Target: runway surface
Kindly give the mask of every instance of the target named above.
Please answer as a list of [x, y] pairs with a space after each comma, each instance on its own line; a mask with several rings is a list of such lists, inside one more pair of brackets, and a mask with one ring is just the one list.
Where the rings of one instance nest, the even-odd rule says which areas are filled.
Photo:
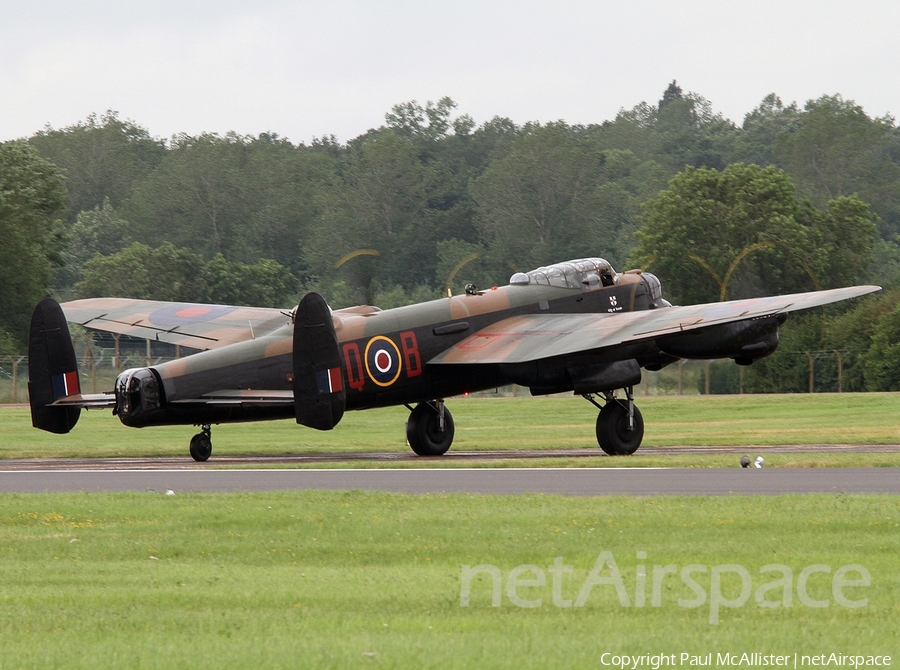
[[[362, 462], [369, 463], [396, 462], [481, 462], [495, 460], [526, 460], [544, 458], [558, 458], [577, 459], [589, 457], [609, 458], [600, 448], [579, 448], [575, 449], [465, 451], [451, 451], [441, 457], [425, 458], [416, 455], [409, 450], [386, 452], [351, 452], [261, 455], [221, 455], [214, 453], [208, 462], [198, 463], [186, 456], [93, 458], [38, 458], [0, 460], [0, 471], [60, 469], [125, 470], [154, 469], [207, 469], [211, 467], [254, 467], [301, 466], [305, 464]], [[811, 453], [900, 453], [900, 444], [866, 445], [830, 444], [808, 444], [804, 445], [749, 446], [704, 446], [642, 447], [637, 455], [654, 456], [745, 454], [759, 455]]]
[[557, 468], [430, 469], [303, 470], [253, 469], [231, 470], [197, 469], [159, 470], [24, 470], [0, 472], [0, 492], [10, 493], [87, 491], [92, 492], [143, 491], [167, 492], [258, 491], [315, 489], [381, 491], [403, 493], [470, 493], [503, 494], [540, 493], [585, 496], [611, 494], [651, 495], [707, 495], [815, 493], [879, 493], [900, 494], [900, 471], [894, 468], [734, 469]]

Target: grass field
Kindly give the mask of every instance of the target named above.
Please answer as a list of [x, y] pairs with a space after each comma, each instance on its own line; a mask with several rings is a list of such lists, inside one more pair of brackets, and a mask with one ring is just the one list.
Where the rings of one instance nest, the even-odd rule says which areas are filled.
[[[849, 394], [639, 397], [637, 401], [646, 420], [644, 445], [661, 446], [685, 445], [900, 444], [900, 393]], [[597, 447], [593, 430], [597, 410], [578, 397], [502, 398], [455, 398], [447, 401], [456, 423], [455, 451]], [[129, 429], [105, 411], [85, 412], [70, 435], [57, 436], [31, 428], [27, 406], [0, 406], [0, 458], [33, 457], [184, 455], [191, 435], [196, 431], [190, 426]], [[294, 421], [220, 425], [213, 428], [214, 455], [392, 451], [409, 453], [405, 441], [406, 408], [398, 407], [348, 413], [333, 431], [321, 432], [298, 426]], [[846, 464], [899, 465], [896, 453], [865, 457], [795, 457], [781, 461], [798, 465]], [[731, 465], [734, 457], [719, 457], [707, 460], [681, 456], [678, 464]], [[595, 459], [605, 465], [657, 465], [644, 457], [627, 459]]]
[[[895, 667], [900, 650], [896, 621], [900, 620], [900, 498], [879, 496], [827, 496], [668, 498], [437, 495], [411, 496], [356, 492], [298, 492], [261, 494], [179, 495], [138, 494], [0, 495], [0, 665], [5, 668], [74, 668], [425, 667], [572, 668], [601, 667], [601, 654], [716, 653], [893, 655]], [[552, 564], [573, 566], [563, 575], [557, 598], [576, 602], [601, 551], [611, 552], [629, 604], [624, 605], [613, 584], [594, 585], [582, 606], [555, 606]], [[747, 569], [753, 592], [741, 606], [720, 607], [712, 624], [712, 571], [726, 565]], [[707, 566], [692, 575], [707, 599], [697, 608], [678, 604], [698, 597], [677, 574], [663, 578], [658, 607], [652, 606], [652, 566]], [[840, 604], [832, 589], [835, 571], [847, 564], [863, 565], [872, 578], [869, 586], [847, 586], [838, 594], [866, 605], [851, 609]], [[461, 606], [463, 565], [495, 565], [502, 581], [500, 607], [492, 606], [491, 578], [485, 573], [471, 581], [469, 607]], [[758, 605], [757, 590], [780, 575], [759, 573], [769, 563], [790, 568], [789, 588], [775, 587], [760, 596], [774, 608]], [[739, 604], [742, 577], [726, 570], [718, 589], [723, 599]], [[812, 564], [829, 569], [810, 576], [802, 596], [829, 603], [824, 607], [805, 606], [798, 591], [801, 571]], [[639, 604], [638, 565], [646, 566], [645, 603]], [[530, 564], [543, 571], [544, 585], [527, 586], [538, 574], [516, 567]], [[519, 607], [514, 599], [541, 601], [539, 607]], [[599, 576], [613, 579], [608, 562]], [[782, 606], [786, 590], [792, 605]]]
[[[900, 498], [887, 496], [673, 497], [601, 497], [422, 495], [308, 491], [252, 494], [118, 494], [0, 495], [0, 668], [358, 668], [550, 668], [603, 667], [602, 655], [676, 654], [676, 667], [691, 668], [691, 656], [752, 653], [793, 655], [846, 654], [900, 656], [896, 622], [900, 619]], [[639, 397], [647, 425], [645, 445], [743, 445], [839, 443], [900, 443], [900, 394], [824, 395], [808, 396]], [[577, 398], [462, 398], [450, 400], [457, 428], [454, 450], [593, 447], [594, 409]], [[127, 429], [105, 412], [86, 413], [70, 436], [54, 436], [31, 428], [27, 407], [1, 407], [0, 458], [186, 454], [191, 427]], [[335, 431], [323, 434], [286, 422], [219, 426], [214, 429], [215, 454], [405, 451], [403, 408], [349, 413]], [[557, 459], [481, 462], [474, 465], [651, 465], [735, 467], [735, 455]], [[900, 465], [898, 454], [766, 455], [768, 465]], [[834, 589], [839, 568], [862, 565], [871, 583]], [[492, 606], [494, 577], [486, 571], [470, 578], [464, 566], [486, 566], [499, 578], [499, 607]], [[705, 567], [692, 586], [679, 573], [688, 565]], [[653, 571], [676, 566], [654, 589]], [[400, 467], [447, 464], [439, 459], [395, 464]], [[619, 594], [609, 559], [614, 559], [622, 590]], [[842, 578], [854, 581], [864, 576], [855, 568]], [[760, 572], [773, 564], [791, 572]], [[770, 585], [782, 574], [788, 585]]]

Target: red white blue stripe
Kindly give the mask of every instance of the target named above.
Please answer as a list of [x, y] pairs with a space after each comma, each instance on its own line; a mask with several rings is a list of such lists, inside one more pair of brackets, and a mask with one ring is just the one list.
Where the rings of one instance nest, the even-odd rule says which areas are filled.
[[52, 376], [52, 386], [54, 398], [55, 399], [80, 393], [80, 388], [78, 375], [77, 371], [73, 371]]
[[319, 394], [336, 393], [342, 391], [342, 382], [341, 367], [331, 368], [332, 369], [321, 370], [316, 372], [317, 386]]

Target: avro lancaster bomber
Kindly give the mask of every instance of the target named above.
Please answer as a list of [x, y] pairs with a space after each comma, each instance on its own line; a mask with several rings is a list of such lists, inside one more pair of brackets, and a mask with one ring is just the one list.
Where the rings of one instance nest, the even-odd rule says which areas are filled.
[[[192, 458], [207, 461], [212, 451], [211, 426], [219, 423], [294, 418], [299, 424], [321, 430], [333, 430], [346, 411], [397, 405], [410, 408], [405, 437], [416, 455], [440, 456], [451, 447], [455, 424], [444, 398], [510, 384], [526, 385], [534, 395], [573, 392], [599, 407], [595, 433], [600, 447], [610, 455], [633, 454], [641, 444], [645, 424], [632, 394], [644, 370], [656, 371], [681, 359], [730, 358], [745, 366], [774, 352], [778, 344], [778, 329], [790, 313], [876, 292], [877, 286], [864, 286], [688, 306], [673, 306], [663, 298], [660, 282], [652, 273], [633, 270], [618, 274], [604, 259], [587, 257], [512, 275], [508, 285], [481, 289], [468, 285], [464, 294], [392, 309], [363, 306], [334, 310], [317, 293], [308, 293], [293, 310], [103, 298], [59, 303], [47, 297], [34, 310], [30, 332], [29, 388], [33, 426], [55, 433], [67, 433], [75, 426], [82, 408], [109, 408], [126, 426], [198, 425], [202, 430], [189, 441]], [[166, 342], [202, 350], [185, 358], [121, 372], [109, 393], [82, 394], [68, 321], [90, 329]]]

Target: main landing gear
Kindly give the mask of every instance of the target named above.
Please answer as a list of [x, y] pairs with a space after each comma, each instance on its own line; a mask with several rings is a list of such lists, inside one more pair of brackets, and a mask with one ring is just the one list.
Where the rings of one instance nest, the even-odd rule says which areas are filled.
[[626, 400], [616, 399], [614, 392], [603, 392], [605, 403], [603, 407], [595, 401], [593, 394], [586, 394], [582, 396], [600, 409], [596, 424], [596, 435], [600, 447], [609, 455], [631, 455], [639, 448], [643, 437], [644, 429], [643, 419], [640, 410], [634, 405], [633, 387], [625, 387]]
[[200, 427], [202, 432], [195, 435], [190, 442], [190, 454], [195, 461], [204, 462], [208, 460], [212, 452], [211, 431], [211, 426], [208, 424], [204, 424]]
[[407, 440], [409, 445], [416, 454], [422, 456], [441, 456], [450, 448], [454, 435], [454, 423], [451, 413], [446, 409], [443, 399], [419, 403], [414, 409], [406, 405], [410, 412], [406, 427]]

